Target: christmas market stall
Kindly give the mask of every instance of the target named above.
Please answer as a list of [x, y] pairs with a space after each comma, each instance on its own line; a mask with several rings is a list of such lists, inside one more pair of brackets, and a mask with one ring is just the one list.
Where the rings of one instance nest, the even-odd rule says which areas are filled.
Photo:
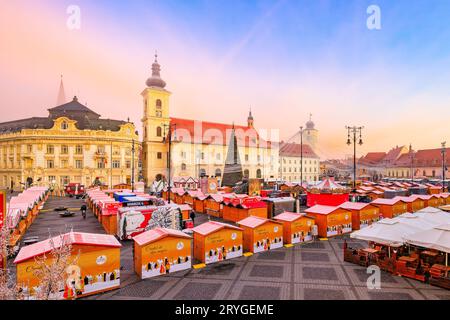
[[272, 218], [278, 214], [279, 214], [286, 211], [291, 212], [297, 211], [296, 210], [296, 200], [292, 197], [277, 197], [275, 198], [262, 198], [263, 201], [267, 203], [268, 214], [267, 218]]
[[405, 197], [403, 196], [395, 197], [394, 200], [400, 200], [406, 203], [407, 205], [407, 212], [415, 212], [419, 210], [424, 208], [425, 204], [425, 201], [420, 198], [420, 197], [412, 195], [412, 196]]
[[201, 262], [207, 264], [221, 261], [242, 256], [243, 252], [243, 231], [241, 228], [228, 224], [213, 221], [209, 221], [198, 226], [192, 229], [194, 240], [194, 257]]
[[375, 222], [379, 221], [380, 217], [380, 212], [378, 207], [374, 206], [369, 203], [353, 202], [346, 202], [338, 206], [351, 212], [352, 220], [352, 226], [353, 230], [358, 230], [366, 227], [370, 225]]
[[349, 200], [349, 189], [342, 186], [332, 180], [333, 179], [328, 178], [318, 184], [312, 186], [308, 188], [307, 193], [307, 206], [311, 207], [315, 205], [321, 205], [336, 206], [341, 204]]
[[411, 197], [419, 198], [424, 201], [424, 207], [438, 207], [439, 205], [439, 198], [437, 195], [431, 194], [433, 195], [414, 195]]
[[350, 211], [336, 206], [316, 205], [312, 207], [305, 210], [307, 214], [315, 218], [315, 222], [318, 227], [318, 236], [325, 238], [352, 232], [352, 216]]
[[379, 208], [381, 217], [384, 218], [392, 218], [397, 216], [403, 213], [407, 212], [407, 203], [401, 200], [393, 198], [394, 199], [388, 199], [380, 198], [371, 202], [371, 204]]
[[157, 206], [128, 207], [120, 208], [119, 210], [117, 235], [120, 240], [130, 239], [145, 231], [159, 227], [180, 230], [182, 229], [182, 216], [181, 211], [178, 205], [172, 204], [171, 205]]
[[270, 220], [265, 218], [253, 216], [250, 216], [246, 218], [237, 222], [237, 223], [243, 230], [243, 237], [244, 249], [248, 252], [256, 253], [281, 248], [283, 245], [283, 223], [275, 220]]
[[[114, 289], [119, 288], [120, 284], [120, 249], [121, 245], [114, 236], [110, 235], [94, 234], [75, 232], [72, 232], [59, 236], [26, 246], [21, 249], [14, 262], [17, 267], [17, 284], [22, 290], [23, 294], [33, 300], [38, 293], [40, 281], [34, 270], [41, 268], [46, 264], [55, 263], [52, 259], [51, 251], [55, 248], [60, 248], [67, 245], [71, 245], [71, 255], [69, 259], [70, 265], [66, 267], [67, 278], [64, 284], [60, 289], [58, 296], [53, 298], [66, 299], [72, 299], [103, 292]], [[41, 260], [41, 264], [37, 262]]]
[[308, 216], [304, 213], [283, 212], [283, 213], [276, 215], [273, 219], [282, 223], [283, 225], [283, 240], [285, 244], [293, 244], [311, 241], [313, 240], [312, 233], [312, 228], [315, 223], [315, 218]]
[[236, 222], [250, 216], [255, 216], [263, 218], [268, 218], [267, 202], [262, 201], [260, 197], [236, 197], [227, 202], [226, 198], [224, 198], [223, 219], [229, 221]]
[[141, 279], [167, 274], [183, 270], [190, 269], [192, 264], [191, 241], [191, 237], [183, 232], [176, 230], [159, 227], [145, 232], [133, 237], [134, 243], [134, 265], [135, 271]]
[[223, 205], [223, 198], [225, 194], [221, 193], [216, 193], [218, 194], [209, 194], [204, 201], [204, 204], [205, 210], [208, 215], [220, 218], [222, 217]]
[[117, 233], [117, 223], [118, 219], [117, 217], [119, 209], [122, 207], [122, 203], [118, 202], [107, 202], [102, 205], [101, 214], [101, 222], [107, 234], [114, 235]]

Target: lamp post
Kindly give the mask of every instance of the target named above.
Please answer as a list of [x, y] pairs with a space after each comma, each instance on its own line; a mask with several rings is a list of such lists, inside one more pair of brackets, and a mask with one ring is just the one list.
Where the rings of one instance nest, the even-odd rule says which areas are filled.
[[303, 187], [303, 126], [300, 126], [300, 156], [301, 160], [300, 169], [301, 173], [300, 174], [300, 183], [302, 189]]
[[442, 161], [442, 192], [445, 192], [445, 170], [446, 172], [445, 164], [446, 146], [446, 142], [442, 142], [441, 144], [442, 148], [441, 147]]
[[164, 133], [163, 142], [166, 142], [166, 135], [169, 143], [168, 150], [167, 166], [168, 170], [168, 202], [170, 205], [171, 198], [170, 200], [171, 190], [171, 155], [172, 135], [172, 127], [175, 132], [176, 128], [176, 125], [166, 124], [162, 124], [162, 125], [164, 129]]
[[353, 134], [353, 144], [354, 148], [353, 161], [353, 191], [351, 192], [355, 193], [356, 191], [356, 146], [357, 134], [359, 134], [359, 139], [358, 144], [361, 145], [363, 144], [362, 137], [362, 129], [365, 127], [361, 126], [359, 127], [355, 126], [349, 127], [351, 126], [346, 126], [347, 131], [348, 129], [348, 134], [347, 145], [351, 145], [352, 144], [351, 139], [351, 134]]
[[132, 168], [131, 166], [132, 171], [131, 180], [132, 188], [132, 192], [134, 192], [135, 176], [135, 142], [133, 138], [132, 141], [132, 164], [131, 162]]
[[413, 184], [414, 176], [414, 166], [413, 168], [414, 154], [412, 149], [412, 145], [410, 143], [410, 157], [411, 173], [411, 184]]

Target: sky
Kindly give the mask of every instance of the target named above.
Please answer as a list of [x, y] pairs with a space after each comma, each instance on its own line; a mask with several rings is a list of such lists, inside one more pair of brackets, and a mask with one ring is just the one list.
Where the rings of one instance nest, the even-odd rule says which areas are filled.
[[[151, 66], [157, 49], [162, 76], [171, 92], [170, 113], [173, 117], [243, 124], [251, 107], [256, 128], [279, 130], [280, 139], [288, 140], [311, 116], [319, 132], [319, 152], [323, 158], [341, 158], [352, 153], [353, 148], [346, 145], [347, 136], [346, 125], [363, 126], [363, 145], [357, 148], [358, 155], [371, 151], [386, 151], [395, 146], [412, 144], [414, 149], [439, 148], [442, 141], [450, 140], [450, 25], [448, 21], [450, 1], [446, 0], [257, 0], [168, 0], [124, 1], [102, 0], [91, 1], [69, 0], [0, 0], [0, 122], [35, 116], [47, 116], [47, 109], [55, 106], [62, 73], [67, 98], [77, 95], [80, 101], [106, 118], [127, 120], [128, 116], [141, 132], [142, 99], [140, 95], [151, 72]], [[369, 30], [366, 23], [369, 16], [366, 9], [371, 5], [378, 5], [381, 13], [381, 30]], [[66, 11], [71, 4], [80, 7], [80, 29], [69, 29], [66, 24], [71, 15]]]

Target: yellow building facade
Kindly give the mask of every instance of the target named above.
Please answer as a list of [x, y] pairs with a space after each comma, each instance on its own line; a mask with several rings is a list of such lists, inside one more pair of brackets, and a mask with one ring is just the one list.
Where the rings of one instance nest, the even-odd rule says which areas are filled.
[[110, 185], [130, 182], [132, 170], [132, 153], [133, 139], [135, 143], [135, 182], [138, 176], [138, 162], [140, 143], [134, 124], [126, 121], [103, 119], [98, 114], [81, 104], [75, 96], [72, 101], [49, 109], [49, 117], [37, 117], [8, 122], [0, 124], [0, 188], [12, 188], [19, 191], [26, 184], [52, 186], [60, 188], [69, 183], [80, 183], [90, 187], [97, 177], [103, 184]]

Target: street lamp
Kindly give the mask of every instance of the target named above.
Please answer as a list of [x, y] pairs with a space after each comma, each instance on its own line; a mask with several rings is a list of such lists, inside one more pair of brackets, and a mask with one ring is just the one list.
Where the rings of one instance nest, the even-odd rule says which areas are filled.
[[351, 145], [352, 144], [351, 139], [351, 134], [353, 134], [354, 155], [353, 156], [353, 193], [357, 192], [356, 191], [356, 151], [357, 135], [359, 135], [359, 139], [358, 144], [361, 145], [363, 144], [362, 137], [362, 129], [365, 127], [361, 126], [360, 127], [354, 126], [351, 127], [349, 126], [344, 127], [348, 130], [348, 134], [347, 145]]
[[[161, 124], [164, 129], [163, 141], [165, 144], [166, 140], [166, 135], [169, 143], [168, 150], [167, 169], [168, 167], [168, 202], [170, 205], [171, 198], [170, 200], [171, 188], [171, 155], [172, 135], [172, 129], [173, 129], [175, 133], [176, 128], [176, 124], [171, 125], [170, 123], [168, 124]], [[176, 136], [175, 134], [175, 138], [176, 140]]]
[[413, 168], [414, 154], [412, 149], [412, 145], [410, 143], [410, 157], [411, 173], [411, 184], [413, 184], [414, 176], [414, 166]]
[[442, 192], [445, 192], [445, 174], [446, 170], [445, 165], [446, 145], [446, 142], [442, 142], [441, 144], [442, 164]]
[[301, 164], [300, 168], [301, 174], [300, 173], [301, 180], [300, 178], [301, 183], [300, 184], [302, 189], [303, 187], [303, 126], [300, 126], [300, 156]]

